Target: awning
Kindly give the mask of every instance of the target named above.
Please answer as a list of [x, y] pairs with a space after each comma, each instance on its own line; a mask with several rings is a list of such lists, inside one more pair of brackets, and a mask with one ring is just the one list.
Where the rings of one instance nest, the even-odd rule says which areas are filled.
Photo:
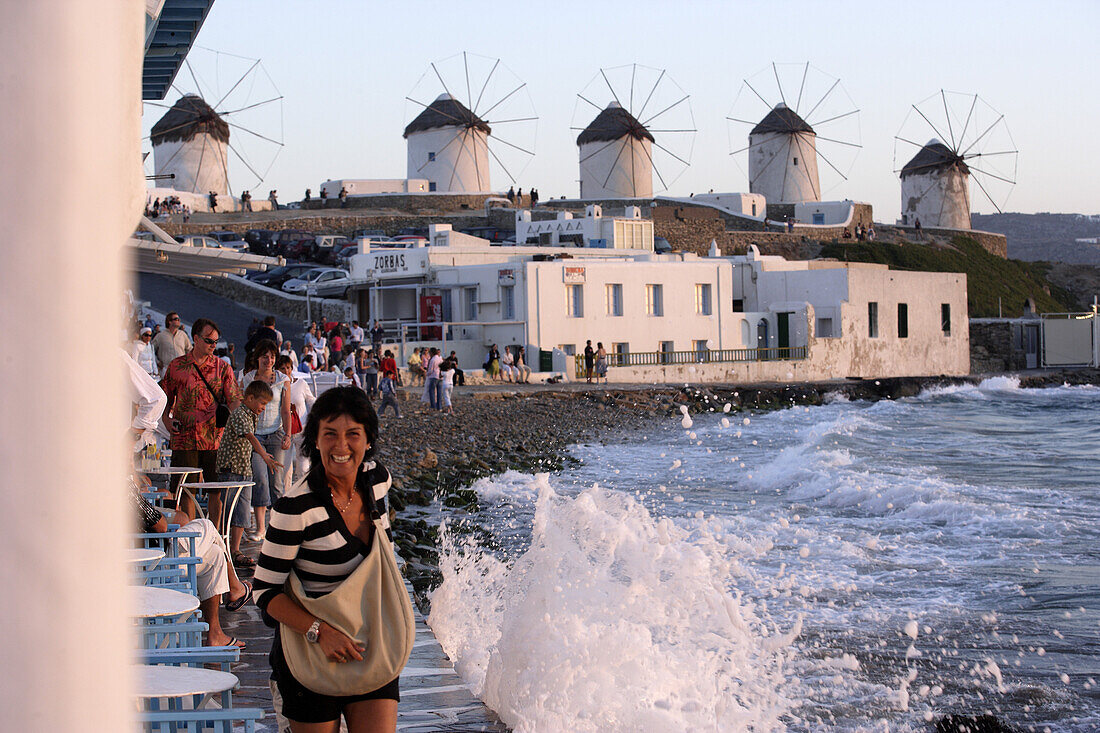
[[214, 0], [147, 0], [146, 25], [146, 42], [142, 78], [142, 100], [162, 100], [166, 95], [187, 54], [190, 50]]
[[207, 248], [130, 238], [127, 245], [132, 254], [130, 269], [136, 272], [142, 272], [178, 276], [198, 277], [221, 276], [232, 274], [245, 275], [248, 271], [263, 270], [280, 264], [280, 259], [225, 249]]

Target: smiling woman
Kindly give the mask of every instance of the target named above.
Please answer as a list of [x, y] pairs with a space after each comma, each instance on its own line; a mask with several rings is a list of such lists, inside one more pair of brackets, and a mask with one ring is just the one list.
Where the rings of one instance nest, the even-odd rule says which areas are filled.
[[[352, 732], [395, 730], [399, 697], [398, 676], [408, 655], [371, 636], [365, 622], [370, 617], [373, 628], [391, 626], [385, 615], [391, 610], [411, 621], [411, 604], [398, 578], [389, 541], [385, 497], [392, 480], [386, 468], [372, 459], [378, 437], [378, 418], [364, 392], [356, 387], [331, 388], [315, 401], [303, 433], [303, 449], [311, 460], [309, 474], [274, 505], [255, 577], [258, 603], [268, 624], [279, 627], [271, 653], [272, 675], [283, 701], [282, 715], [289, 720], [292, 731], [336, 731], [342, 715]], [[376, 571], [384, 577], [397, 578], [398, 597], [384, 591], [395, 584], [363, 583], [363, 576]], [[327, 616], [318, 609], [323, 604], [355, 609], [350, 615]], [[407, 632], [407, 650], [412, 648], [412, 623]]]

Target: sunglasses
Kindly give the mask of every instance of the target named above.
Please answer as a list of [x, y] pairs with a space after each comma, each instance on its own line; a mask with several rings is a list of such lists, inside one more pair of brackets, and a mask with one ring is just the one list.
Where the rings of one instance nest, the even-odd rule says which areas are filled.
[[206, 337], [200, 337], [201, 340], [207, 344], [213, 346], [217, 344], [217, 339], [210, 338]]

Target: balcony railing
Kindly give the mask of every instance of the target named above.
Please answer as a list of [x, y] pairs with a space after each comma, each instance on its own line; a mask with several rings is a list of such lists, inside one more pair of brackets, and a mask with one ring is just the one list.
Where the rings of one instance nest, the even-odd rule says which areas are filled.
[[[807, 358], [807, 348], [803, 346], [785, 347], [707, 350], [607, 353], [608, 367], [641, 366], [691, 365], [706, 363], [731, 363], [802, 360]], [[584, 354], [577, 354], [575, 358], [577, 373], [584, 373]]]

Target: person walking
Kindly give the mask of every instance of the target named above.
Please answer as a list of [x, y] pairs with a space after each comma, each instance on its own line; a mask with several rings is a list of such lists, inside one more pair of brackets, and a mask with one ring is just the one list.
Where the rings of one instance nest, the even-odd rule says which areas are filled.
[[593, 370], [595, 358], [595, 352], [592, 346], [591, 340], [587, 340], [584, 352], [584, 358], [586, 382], [591, 383], [593, 375]]
[[[291, 446], [291, 402], [288, 376], [274, 369], [278, 354], [278, 349], [273, 341], [265, 340], [258, 343], [249, 358], [249, 365], [255, 367], [243, 375], [242, 383], [245, 388], [253, 381], [262, 381], [271, 387], [273, 395], [256, 421], [255, 436], [266, 452], [282, 467], [286, 462], [286, 453]], [[267, 464], [261, 454], [253, 452], [252, 459], [253, 478], [256, 484], [252, 487], [252, 506], [255, 514], [256, 532], [251, 539], [262, 540], [266, 533], [266, 510], [284, 493], [283, 472]]]
[[426, 368], [426, 391], [430, 408], [434, 410], [440, 410], [442, 406], [442, 393], [441, 370], [442, 358], [437, 347], [432, 347], [429, 352], [430, 356]]
[[366, 350], [365, 355], [363, 372], [364, 376], [363, 385], [364, 389], [372, 400], [376, 398], [378, 389], [378, 381], [379, 365], [376, 351], [372, 349]]
[[454, 387], [454, 381], [455, 367], [449, 358], [442, 362], [440, 376], [442, 397], [440, 409], [449, 414], [453, 414], [452, 401], [452, 394]]
[[[167, 402], [162, 418], [162, 424], [168, 427], [170, 435], [171, 465], [198, 468], [203, 471], [203, 480], [217, 480], [217, 453], [223, 428], [229, 415], [241, 403], [241, 393], [231, 368], [213, 354], [221, 332], [216, 323], [206, 318], [198, 318], [193, 325], [194, 345], [190, 352], [171, 361], [168, 365], [161, 383]], [[219, 492], [211, 492], [208, 501], [208, 516], [215, 526], [221, 526], [222, 512], [222, 498]], [[189, 499], [187, 513], [192, 515]]]
[[179, 314], [175, 312], [169, 312], [165, 319], [165, 329], [159, 332], [152, 340], [152, 345], [154, 349], [156, 360], [162, 370], [166, 368], [173, 360], [189, 352], [193, 348], [193, 343], [181, 326], [181, 320]]
[[387, 406], [391, 406], [395, 417], [399, 419], [401, 417], [396, 397], [395, 372], [385, 371], [382, 375], [379, 385], [379, 392], [381, 397], [381, 401], [378, 412], [379, 416], [383, 415]]
[[288, 487], [305, 473], [307, 464], [302, 449], [302, 432], [308, 413], [316, 399], [307, 381], [295, 376], [295, 368], [289, 356], [284, 354], [276, 360], [275, 368], [289, 378], [290, 390], [291, 430], [291, 446], [284, 460], [284, 474], [283, 487]]

